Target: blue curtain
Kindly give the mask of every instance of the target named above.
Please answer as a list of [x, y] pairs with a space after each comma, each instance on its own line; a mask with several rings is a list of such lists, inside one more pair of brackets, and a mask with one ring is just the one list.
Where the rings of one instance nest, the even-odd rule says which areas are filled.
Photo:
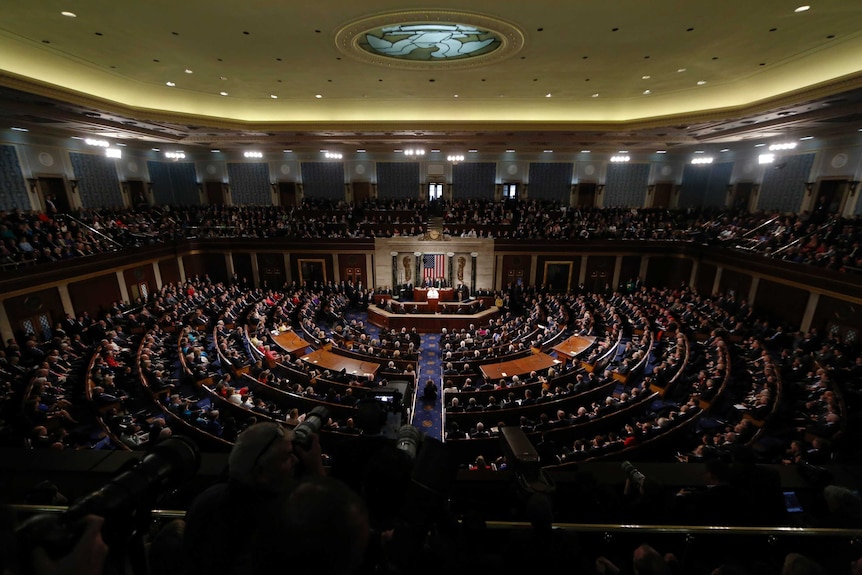
[[808, 181], [815, 157], [814, 153], [783, 157], [778, 157], [775, 163], [766, 167], [760, 192], [758, 210], [776, 210], [786, 212], [796, 212], [800, 209], [805, 191], [805, 185]]
[[571, 191], [574, 167], [574, 163], [529, 163], [529, 191], [528, 195], [530, 199], [551, 200], [560, 200], [568, 205]]
[[100, 155], [76, 153], [72, 151], [70, 158], [75, 176], [79, 183], [77, 188], [83, 206], [87, 208], [94, 208], [117, 207], [123, 205], [121, 190], [116, 168], [115, 160]]
[[0, 150], [0, 210], [9, 210], [18, 209], [26, 211], [31, 208], [23, 175], [15, 148], [7, 145], [1, 145]]
[[638, 208], [644, 205], [650, 169], [650, 164], [624, 164], [612, 163], [608, 165], [603, 203], [605, 207], [633, 207]]
[[324, 198], [339, 201], [345, 199], [345, 187], [344, 168], [342, 162], [302, 162], [301, 167], [303, 190], [304, 196], [311, 198]]
[[379, 198], [393, 198], [416, 197], [419, 191], [420, 177], [420, 164], [416, 162], [377, 162], [377, 192]]
[[682, 187], [678, 204], [679, 208], [698, 207], [722, 207], [726, 204], [727, 189], [733, 169], [733, 163], [728, 162], [719, 164], [703, 165], [686, 164], [683, 172]]
[[461, 163], [453, 166], [452, 182], [453, 186], [453, 197], [460, 198], [493, 199], [495, 191], [496, 173], [496, 163]]
[[232, 202], [235, 205], [271, 205], [271, 188], [269, 180], [269, 168], [267, 163], [227, 163]]
[[148, 161], [148, 170], [153, 189], [153, 196], [156, 204], [191, 205], [200, 205], [200, 194], [198, 188], [194, 163], [188, 162], [180, 163], [168, 162]]

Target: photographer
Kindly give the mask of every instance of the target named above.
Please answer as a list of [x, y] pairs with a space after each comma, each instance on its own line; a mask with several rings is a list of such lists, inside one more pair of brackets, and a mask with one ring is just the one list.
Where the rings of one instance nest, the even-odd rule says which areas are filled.
[[193, 501], [187, 513], [184, 546], [192, 574], [199, 573], [209, 575], [236, 573], [238, 568], [252, 559], [247, 552], [248, 546], [243, 544], [235, 546], [224, 544], [218, 540], [239, 528], [245, 530], [249, 537], [254, 537], [261, 517], [281, 500], [291, 489], [300, 475], [315, 476], [324, 474], [318, 435], [311, 432], [307, 446], [296, 440], [294, 431], [272, 422], [254, 424], [240, 434], [230, 454], [228, 464], [228, 481], [209, 488]]

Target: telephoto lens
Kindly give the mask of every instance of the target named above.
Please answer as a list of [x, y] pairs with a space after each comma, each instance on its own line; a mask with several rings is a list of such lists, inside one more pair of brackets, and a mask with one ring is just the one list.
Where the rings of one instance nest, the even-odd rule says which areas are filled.
[[318, 433], [329, 418], [328, 410], [322, 406], [318, 406], [311, 410], [306, 416], [303, 422], [294, 428], [294, 437], [293, 442], [304, 449], [310, 448], [312, 435]]

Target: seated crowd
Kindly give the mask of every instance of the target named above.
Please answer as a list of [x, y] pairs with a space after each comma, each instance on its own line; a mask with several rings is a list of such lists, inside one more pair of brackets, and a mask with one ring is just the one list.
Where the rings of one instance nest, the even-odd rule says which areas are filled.
[[[56, 261], [186, 238], [283, 238], [301, 239], [412, 236], [425, 234], [432, 209], [427, 203], [413, 199], [371, 200], [361, 205], [325, 200], [305, 199], [299, 207], [269, 206], [140, 206], [136, 208], [80, 208], [68, 214], [0, 210], [0, 265], [7, 267]], [[649, 208], [572, 208], [556, 202], [532, 200], [473, 200], [446, 201], [438, 208], [444, 215], [444, 234], [467, 237], [580, 241], [594, 239], [637, 239], [703, 241], [840, 272], [857, 272], [862, 269], [862, 219], [819, 213], [782, 214], [710, 208], [677, 210]]]

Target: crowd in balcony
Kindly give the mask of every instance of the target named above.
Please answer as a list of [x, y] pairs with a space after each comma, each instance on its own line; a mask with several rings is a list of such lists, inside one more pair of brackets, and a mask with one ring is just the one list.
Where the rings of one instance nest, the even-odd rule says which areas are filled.
[[0, 264], [5, 270], [23, 265], [53, 262], [145, 245], [169, 242], [184, 238], [244, 238], [341, 239], [424, 235], [431, 213], [443, 213], [443, 233], [455, 237], [533, 240], [585, 241], [590, 240], [673, 240], [696, 241], [744, 250], [787, 261], [817, 266], [834, 272], [862, 272], [862, 219], [819, 213], [784, 214], [743, 212], [711, 208], [686, 210], [603, 208], [572, 208], [556, 202], [524, 200], [517, 201], [457, 200], [432, 206], [417, 200], [375, 200], [358, 205], [341, 201], [305, 199], [299, 207], [269, 206], [165, 206], [134, 209], [80, 209], [68, 214], [0, 210]]

